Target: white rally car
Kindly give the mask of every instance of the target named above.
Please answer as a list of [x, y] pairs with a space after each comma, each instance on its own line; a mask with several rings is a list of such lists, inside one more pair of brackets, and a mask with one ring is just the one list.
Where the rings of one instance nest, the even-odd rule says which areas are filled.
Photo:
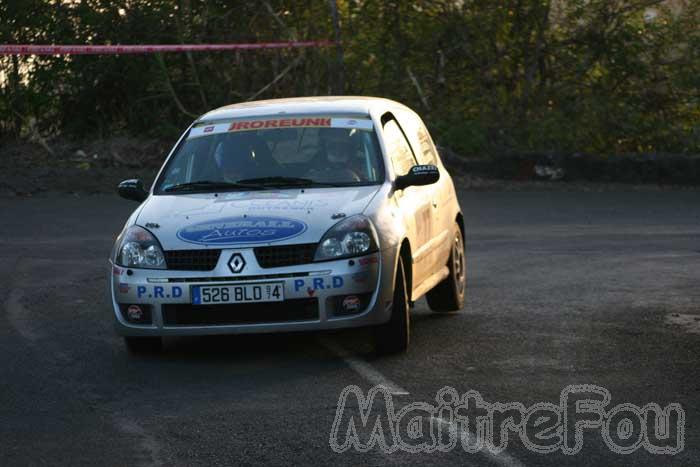
[[172, 150], [149, 191], [139, 180], [126, 180], [119, 185], [120, 196], [140, 202], [116, 240], [110, 260], [110, 291], [117, 331], [133, 352], [158, 349], [164, 336], [302, 331], [374, 326], [377, 350], [384, 353], [404, 351], [409, 344], [409, 307], [424, 294], [434, 311], [459, 311], [464, 305], [465, 283], [464, 224], [452, 182], [420, 117], [406, 106], [386, 99], [358, 97], [322, 97], [260, 101], [223, 107], [203, 115], [186, 130]]

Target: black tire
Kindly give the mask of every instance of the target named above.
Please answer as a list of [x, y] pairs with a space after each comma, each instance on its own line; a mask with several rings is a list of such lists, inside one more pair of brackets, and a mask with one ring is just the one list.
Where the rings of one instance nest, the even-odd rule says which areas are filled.
[[146, 354], [159, 352], [162, 348], [162, 337], [124, 337], [124, 341], [127, 348], [132, 354]]
[[391, 318], [387, 323], [380, 325], [375, 328], [375, 346], [378, 353], [385, 355], [405, 352], [408, 347], [410, 339], [410, 325], [409, 302], [406, 287], [405, 272], [403, 262], [401, 258], [399, 258], [394, 289]]
[[425, 295], [429, 306], [433, 311], [440, 312], [454, 312], [459, 311], [464, 307], [466, 284], [466, 262], [464, 250], [463, 238], [461, 230], [456, 223], [452, 239], [452, 247], [448, 263], [449, 275]]

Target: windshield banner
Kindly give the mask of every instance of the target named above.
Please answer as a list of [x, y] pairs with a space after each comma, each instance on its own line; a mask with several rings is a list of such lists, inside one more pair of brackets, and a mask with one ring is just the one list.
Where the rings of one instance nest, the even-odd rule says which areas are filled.
[[335, 118], [331, 117], [315, 117], [311, 117], [260, 119], [238, 120], [230, 122], [199, 126], [191, 129], [188, 139], [222, 133], [231, 132], [250, 131], [285, 128], [340, 128], [364, 130], [371, 131], [373, 128], [373, 122], [369, 119]]

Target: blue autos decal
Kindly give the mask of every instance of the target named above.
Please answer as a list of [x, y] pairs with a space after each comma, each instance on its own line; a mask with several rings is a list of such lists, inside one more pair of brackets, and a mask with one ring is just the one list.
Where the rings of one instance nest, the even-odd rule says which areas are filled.
[[177, 232], [177, 237], [184, 241], [197, 244], [210, 245], [257, 244], [288, 239], [299, 235], [306, 231], [307, 225], [303, 222], [291, 219], [278, 217], [265, 217], [248, 216], [244, 217], [232, 217], [197, 223], [184, 228]]

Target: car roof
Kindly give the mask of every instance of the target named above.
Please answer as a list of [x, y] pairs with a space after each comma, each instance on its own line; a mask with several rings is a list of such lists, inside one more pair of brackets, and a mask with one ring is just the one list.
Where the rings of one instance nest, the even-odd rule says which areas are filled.
[[376, 112], [399, 108], [411, 110], [399, 103], [385, 98], [359, 96], [319, 96], [315, 97], [305, 97], [265, 100], [246, 102], [224, 106], [208, 112], [199, 118], [197, 122], [244, 117], [253, 117], [286, 114], [294, 115], [311, 114], [369, 115]]

